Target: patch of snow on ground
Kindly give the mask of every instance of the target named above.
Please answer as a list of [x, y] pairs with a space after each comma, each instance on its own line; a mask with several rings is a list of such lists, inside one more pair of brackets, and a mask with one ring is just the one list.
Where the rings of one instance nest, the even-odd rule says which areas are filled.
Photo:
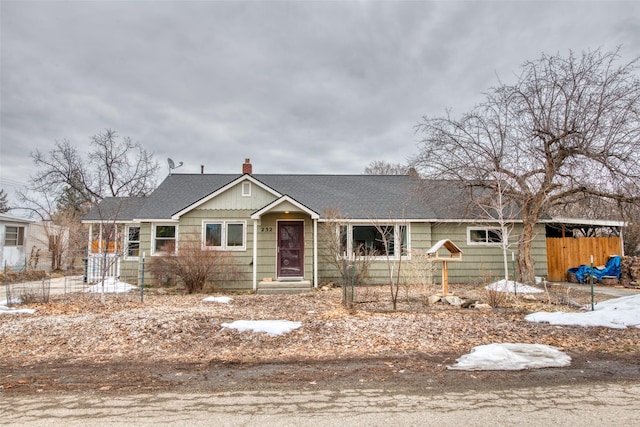
[[14, 298], [10, 301], [6, 300], [0, 300], [0, 306], [7, 306], [11, 304], [12, 304], [16, 305], [21, 303], [23, 301], [19, 298]]
[[24, 309], [20, 309], [10, 308], [5, 305], [0, 305], [0, 315], [5, 314], [31, 314], [35, 313], [35, 309], [30, 309], [26, 308]]
[[276, 336], [291, 332], [292, 331], [302, 326], [301, 322], [294, 322], [286, 320], [240, 320], [230, 323], [221, 323], [223, 328], [235, 329], [240, 332], [251, 331], [258, 333], [262, 332], [272, 336]]
[[471, 352], [457, 359], [455, 365], [446, 367], [451, 370], [466, 370], [470, 371], [483, 370], [519, 370], [536, 368], [559, 367], [569, 366], [572, 358], [555, 347], [539, 344], [529, 344], [509, 343], [499, 344], [495, 343], [491, 344], [478, 346], [473, 348]]
[[511, 293], [539, 293], [543, 292], [542, 290], [537, 288], [520, 283], [509, 280], [508, 283], [503, 279], [492, 283], [484, 287], [489, 290], [493, 290], [498, 292]]
[[[128, 292], [132, 290], [136, 289], [136, 287], [128, 283], [119, 281], [115, 278], [109, 278], [104, 281], [104, 293], [121, 293]], [[103, 286], [102, 281], [86, 289], [85, 292], [96, 293], [103, 293]]]
[[601, 326], [610, 328], [623, 329], [627, 327], [633, 327], [640, 328], [640, 294], [607, 300], [596, 304], [594, 311], [589, 311], [577, 313], [556, 312], [552, 313], [544, 312], [538, 312], [527, 315], [524, 319], [531, 322], [547, 322], [553, 325]]
[[211, 302], [227, 304], [234, 300], [230, 297], [226, 296], [210, 296], [203, 299], [203, 302]]

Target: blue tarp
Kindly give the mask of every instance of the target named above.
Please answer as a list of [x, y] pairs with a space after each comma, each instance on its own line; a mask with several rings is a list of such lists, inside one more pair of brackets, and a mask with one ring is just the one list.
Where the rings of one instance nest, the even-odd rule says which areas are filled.
[[574, 273], [577, 279], [580, 283], [584, 283], [592, 276], [598, 281], [602, 281], [602, 277], [607, 276], [611, 276], [620, 279], [621, 267], [620, 268], [621, 256], [611, 256], [602, 270], [594, 267], [592, 270], [591, 266], [584, 265], [579, 266], [581, 267], [571, 268], [567, 271], [570, 273]]

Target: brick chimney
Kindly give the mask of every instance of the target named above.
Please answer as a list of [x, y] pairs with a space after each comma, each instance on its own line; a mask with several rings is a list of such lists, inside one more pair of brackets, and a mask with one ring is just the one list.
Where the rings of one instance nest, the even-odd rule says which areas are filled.
[[242, 166], [242, 173], [245, 174], [252, 174], [252, 165], [249, 158], [245, 158], [245, 161], [243, 165]]

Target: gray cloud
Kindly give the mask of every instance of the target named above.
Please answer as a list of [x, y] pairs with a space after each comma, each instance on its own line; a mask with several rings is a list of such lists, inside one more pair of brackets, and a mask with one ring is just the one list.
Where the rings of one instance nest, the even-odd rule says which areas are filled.
[[442, 115], [448, 107], [458, 115], [483, 99], [481, 93], [497, 83], [497, 76], [508, 83], [523, 61], [548, 53], [614, 48], [620, 44], [626, 60], [640, 55], [640, 2], [408, 2], [290, 2], [177, 2], [97, 1], [85, 2], [1, 2], [1, 109], [0, 186], [6, 187], [15, 182], [27, 182], [32, 166], [29, 153], [37, 148], [47, 152], [57, 140], [66, 139], [85, 148], [91, 136], [108, 127], [152, 150], [162, 164], [168, 156], [186, 164], [177, 172], [198, 173], [203, 163], [208, 173], [238, 171], [245, 156], [253, 159], [254, 171], [262, 173], [361, 173], [369, 161], [383, 159], [400, 163], [415, 154], [419, 137], [413, 129], [422, 116]]

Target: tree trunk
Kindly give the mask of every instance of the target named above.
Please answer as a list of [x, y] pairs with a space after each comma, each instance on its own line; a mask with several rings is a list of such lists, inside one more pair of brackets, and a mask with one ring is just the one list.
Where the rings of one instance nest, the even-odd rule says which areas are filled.
[[518, 269], [519, 281], [525, 284], [531, 285], [535, 284], [535, 265], [531, 249], [533, 238], [534, 223], [527, 221], [525, 221], [518, 243], [517, 263]]

